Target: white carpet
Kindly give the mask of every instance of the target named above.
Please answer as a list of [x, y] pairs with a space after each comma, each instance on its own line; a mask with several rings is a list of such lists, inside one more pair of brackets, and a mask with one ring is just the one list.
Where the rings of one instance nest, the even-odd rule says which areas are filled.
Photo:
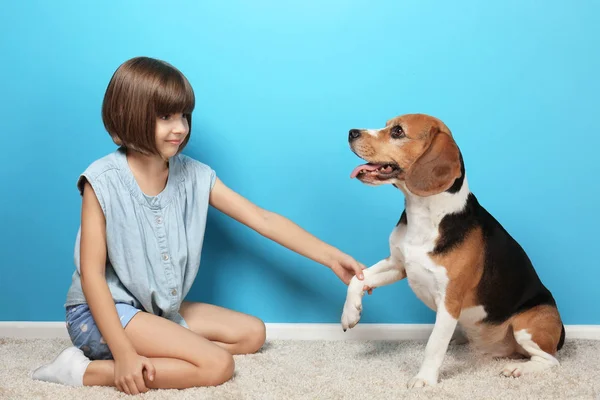
[[[271, 400], [314, 399], [501, 399], [600, 399], [600, 341], [568, 340], [558, 357], [561, 366], [551, 371], [514, 379], [499, 376], [500, 371], [509, 360], [480, 359], [470, 353], [467, 346], [451, 346], [445, 360], [441, 374], [441, 382], [434, 388], [406, 390], [406, 382], [417, 372], [422, 359], [425, 342], [407, 341], [400, 342], [380, 341], [269, 341], [259, 353], [248, 356], [236, 356], [236, 372], [232, 380], [218, 387], [181, 390], [155, 390], [137, 397], [145, 399], [250, 399]], [[87, 400], [125, 398], [129, 397], [111, 388], [71, 388], [55, 384], [32, 381], [28, 375], [30, 370], [53, 359], [58, 352], [69, 343], [63, 339], [0, 339], [0, 399], [83, 399]]]

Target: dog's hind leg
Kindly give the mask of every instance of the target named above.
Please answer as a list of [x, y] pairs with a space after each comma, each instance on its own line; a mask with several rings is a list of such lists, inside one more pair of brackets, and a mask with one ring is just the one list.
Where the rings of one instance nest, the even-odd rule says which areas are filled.
[[555, 357], [556, 353], [562, 346], [564, 342], [564, 328], [557, 310], [554, 306], [542, 305], [527, 311], [513, 318], [512, 326], [515, 339], [520, 347], [520, 352], [530, 359], [528, 361], [519, 363], [510, 363], [502, 370], [501, 374], [508, 377], [519, 377], [526, 374], [545, 370], [559, 365], [559, 361]]

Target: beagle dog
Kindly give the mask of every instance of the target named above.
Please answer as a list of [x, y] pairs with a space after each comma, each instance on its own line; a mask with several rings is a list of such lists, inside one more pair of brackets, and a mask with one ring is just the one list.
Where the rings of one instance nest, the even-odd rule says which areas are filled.
[[424, 359], [418, 372], [408, 383], [409, 388], [437, 384], [440, 369], [449, 344], [454, 334], [469, 341], [476, 350], [495, 357], [524, 356], [528, 361], [508, 364], [500, 373], [506, 377], [516, 377], [558, 365], [555, 355], [562, 348], [565, 338], [565, 331], [553, 296], [540, 280], [530, 260], [523, 249], [491, 214], [486, 211], [469, 188], [462, 156], [448, 127], [439, 119], [423, 114], [408, 114], [391, 119], [382, 129], [353, 129], [349, 131], [349, 143], [353, 152], [369, 163], [356, 167], [350, 176], [368, 185], [392, 184], [405, 194], [405, 208], [389, 238], [390, 256], [364, 270], [364, 280], [352, 279], [348, 287], [341, 322], [344, 331], [355, 326], [360, 320], [364, 291], [390, 284], [405, 278], [417, 297], [436, 313], [435, 323], [425, 349]]

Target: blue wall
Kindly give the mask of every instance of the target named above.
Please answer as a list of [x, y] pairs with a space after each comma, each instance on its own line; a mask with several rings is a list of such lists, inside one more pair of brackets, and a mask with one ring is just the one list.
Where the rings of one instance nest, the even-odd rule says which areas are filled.
[[[135, 2], [10, 2], [3, 7], [0, 29], [1, 72], [0, 121], [1, 149], [0, 320], [62, 321], [63, 305], [73, 269], [73, 246], [79, 221], [80, 199], [74, 182], [89, 163], [115, 148], [102, 126], [100, 110], [104, 90], [116, 66], [132, 56], [145, 55], [165, 59], [180, 68], [189, 77], [197, 96], [194, 131], [186, 153], [212, 166], [224, 182], [263, 207], [281, 213], [328, 242], [369, 265], [388, 255], [387, 239], [403, 208], [403, 196], [391, 187], [368, 188], [348, 176], [360, 160], [350, 152], [346, 140], [349, 127], [381, 127], [389, 117], [408, 112], [425, 112], [442, 118], [453, 131], [465, 158], [471, 189], [528, 252], [545, 284], [553, 291], [567, 324], [600, 324], [597, 284], [600, 279], [597, 242], [598, 161], [593, 161], [600, 144], [598, 122], [599, 25], [596, 20], [600, 7], [592, 1], [529, 1], [477, 2], [299, 0], [295, 1]], [[211, 302], [257, 315], [268, 322], [339, 322], [346, 287], [329, 270], [272, 242], [211, 209], [202, 268], [189, 299]], [[402, 281], [366, 297], [363, 322], [396, 323], [432, 323], [433, 316]]]

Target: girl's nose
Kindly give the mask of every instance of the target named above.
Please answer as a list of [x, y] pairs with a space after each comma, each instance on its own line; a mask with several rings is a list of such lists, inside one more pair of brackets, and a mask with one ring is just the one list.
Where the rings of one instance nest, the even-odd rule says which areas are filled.
[[174, 124], [173, 131], [175, 133], [182, 134], [186, 133], [188, 128], [188, 124], [187, 120], [184, 115]]

